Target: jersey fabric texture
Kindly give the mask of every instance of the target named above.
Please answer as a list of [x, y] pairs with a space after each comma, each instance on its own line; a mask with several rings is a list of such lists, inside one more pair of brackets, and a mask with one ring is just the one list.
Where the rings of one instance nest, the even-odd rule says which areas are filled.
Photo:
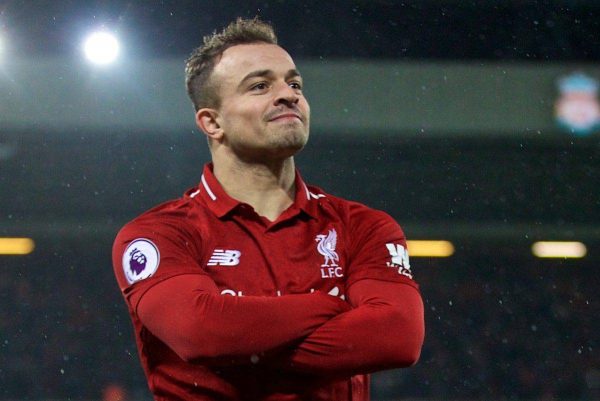
[[[343, 316], [350, 316], [359, 309], [348, 298], [349, 289], [366, 279], [381, 283], [381, 292], [389, 292], [419, 298], [418, 286], [412, 279], [404, 235], [398, 224], [387, 214], [325, 193], [318, 188], [306, 185], [297, 171], [295, 180], [296, 196], [293, 204], [274, 222], [259, 216], [251, 206], [229, 197], [212, 173], [212, 164], [205, 167], [200, 184], [186, 192], [182, 198], [159, 205], [126, 224], [117, 235], [113, 249], [114, 272], [132, 318], [139, 355], [153, 395], [158, 400], [242, 400], [289, 401], [296, 400], [369, 400], [369, 372], [390, 367], [385, 360], [386, 347], [374, 347], [362, 356], [352, 341], [373, 341], [363, 336], [370, 330], [364, 324], [345, 335], [336, 328], [334, 321], [351, 328], [353, 323], [343, 323]], [[414, 329], [402, 335], [422, 338], [422, 310], [406, 311], [409, 320], [416, 314]], [[331, 327], [310, 340], [319, 327]], [[373, 337], [397, 334], [372, 332]], [[360, 366], [360, 358], [365, 358], [364, 367]], [[369, 358], [378, 360], [370, 365]]]

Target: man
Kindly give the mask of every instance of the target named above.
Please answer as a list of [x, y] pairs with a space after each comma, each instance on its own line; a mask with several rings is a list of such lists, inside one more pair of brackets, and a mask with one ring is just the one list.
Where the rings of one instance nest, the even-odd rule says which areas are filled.
[[369, 400], [368, 372], [411, 365], [418, 360], [424, 336], [423, 307], [417, 284], [412, 280], [404, 236], [399, 226], [385, 213], [328, 195], [318, 188], [306, 185], [295, 168], [293, 157], [308, 140], [310, 108], [302, 92], [302, 78], [289, 54], [278, 45], [272, 28], [259, 20], [237, 20], [222, 32], [205, 38], [204, 45], [194, 52], [186, 64], [187, 89], [196, 109], [196, 125], [207, 136], [213, 162], [205, 166], [200, 184], [186, 192], [183, 198], [157, 206], [126, 225], [118, 234], [113, 249], [114, 271], [132, 317], [140, 357], [153, 395], [158, 400]]

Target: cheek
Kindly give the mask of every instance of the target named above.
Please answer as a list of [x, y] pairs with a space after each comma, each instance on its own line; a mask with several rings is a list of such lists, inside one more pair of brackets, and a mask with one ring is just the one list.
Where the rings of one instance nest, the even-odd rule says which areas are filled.
[[261, 108], [256, 104], [245, 104], [245, 105], [232, 108], [229, 111], [224, 117], [225, 120], [229, 120], [232, 122], [236, 121], [239, 123], [244, 123], [246, 124], [250, 121], [258, 121], [262, 119], [263, 113]]
[[240, 141], [244, 141], [248, 138], [256, 136], [256, 132], [262, 132], [264, 128], [262, 111], [255, 108], [248, 107], [242, 108], [237, 107], [232, 109], [231, 107], [221, 115], [221, 127], [231, 140]]
[[304, 110], [307, 117], [310, 115], [310, 106], [307, 101], [306, 98], [302, 98], [302, 99], [300, 102], [300, 107]]
[[230, 107], [225, 110], [222, 110], [221, 117], [221, 126], [226, 132], [234, 130], [239, 130], [239, 128], [244, 126], [248, 124], [248, 118], [247, 114], [244, 110], [240, 110], [237, 108]]

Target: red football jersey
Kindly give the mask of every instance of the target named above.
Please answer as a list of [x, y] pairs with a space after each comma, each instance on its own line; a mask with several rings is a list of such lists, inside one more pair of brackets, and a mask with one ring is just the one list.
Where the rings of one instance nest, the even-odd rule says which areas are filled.
[[[152, 392], [158, 400], [346, 400], [364, 401], [369, 399], [368, 374], [324, 377], [287, 366], [281, 360], [302, 338], [276, 339], [277, 335], [294, 329], [293, 337], [304, 337], [334, 315], [345, 311], [332, 304], [317, 312], [320, 317], [309, 315], [302, 319], [314, 319], [315, 326], [294, 328], [299, 322], [267, 316], [269, 327], [254, 329], [242, 337], [233, 335], [247, 317], [228, 313], [243, 304], [219, 306], [214, 319], [228, 322], [201, 340], [203, 347], [210, 347], [208, 343], [225, 344], [230, 354], [220, 358], [217, 344], [214, 359], [197, 357], [192, 350], [190, 358], [183, 357], [162, 340], [170, 334], [158, 335], [147, 328], [137, 312], [140, 301], [149, 290], [176, 277], [198, 277], [215, 284], [217, 296], [227, 301], [242, 300], [273, 301], [287, 299], [305, 303], [312, 293], [320, 306], [324, 298], [345, 304], [347, 290], [356, 282], [366, 279], [407, 284], [410, 292], [419, 287], [412, 279], [404, 235], [398, 224], [388, 215], [360, 204], [332, 196], [315, 187], [307, 186], [297, 172], [295, 181], [296, 195], [294, 203], [274, 222], [256, 214], [252, 207], [229, 197], [214, 176], [210, 164], [205, 167], [200, 184], [186, 192], [182, 198], [159, 205], [125, 225], [116, 238], [113, 250], [114, 271], [132, 318], [140, 358]], [[298, 319], [318, 307], [290, 307], [290, 319]], [[197, 316], [179, 316], [179, 310], [168, 310], [174, 320], [180, 321]], [[329, 294], [320, 298], [314, 293]]]

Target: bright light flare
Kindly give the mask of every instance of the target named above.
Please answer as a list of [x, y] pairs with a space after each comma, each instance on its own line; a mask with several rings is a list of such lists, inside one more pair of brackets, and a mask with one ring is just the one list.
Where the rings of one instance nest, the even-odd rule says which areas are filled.
[[587, 248], [583, 243], [574, 241], [570, 242], [558, 241], [541, 241], [533, 243], [532, 247], [532, 251], [534, 255], [540, 258], [583, 258], [587, 253]]
[[411, 257], [448, 257], [454, 254], [455, 249], [453, 244], [449, 241], [441, 240], [408, 240], [407, 242], [408, 252]]
[[110, 33], [103, 31], [99, 31], [88, 36], [84, 43], [84, 52], [88, 60], [94, 64], [105, 65], [112, 63], [117, 59], [120, 49], [119, 43], [116, 37]]
[[31, 238], [5, 237], [0, 239], [0, 255], [25, 255], [29, 254], [34, 251], [35, 245], [34, 241]]

